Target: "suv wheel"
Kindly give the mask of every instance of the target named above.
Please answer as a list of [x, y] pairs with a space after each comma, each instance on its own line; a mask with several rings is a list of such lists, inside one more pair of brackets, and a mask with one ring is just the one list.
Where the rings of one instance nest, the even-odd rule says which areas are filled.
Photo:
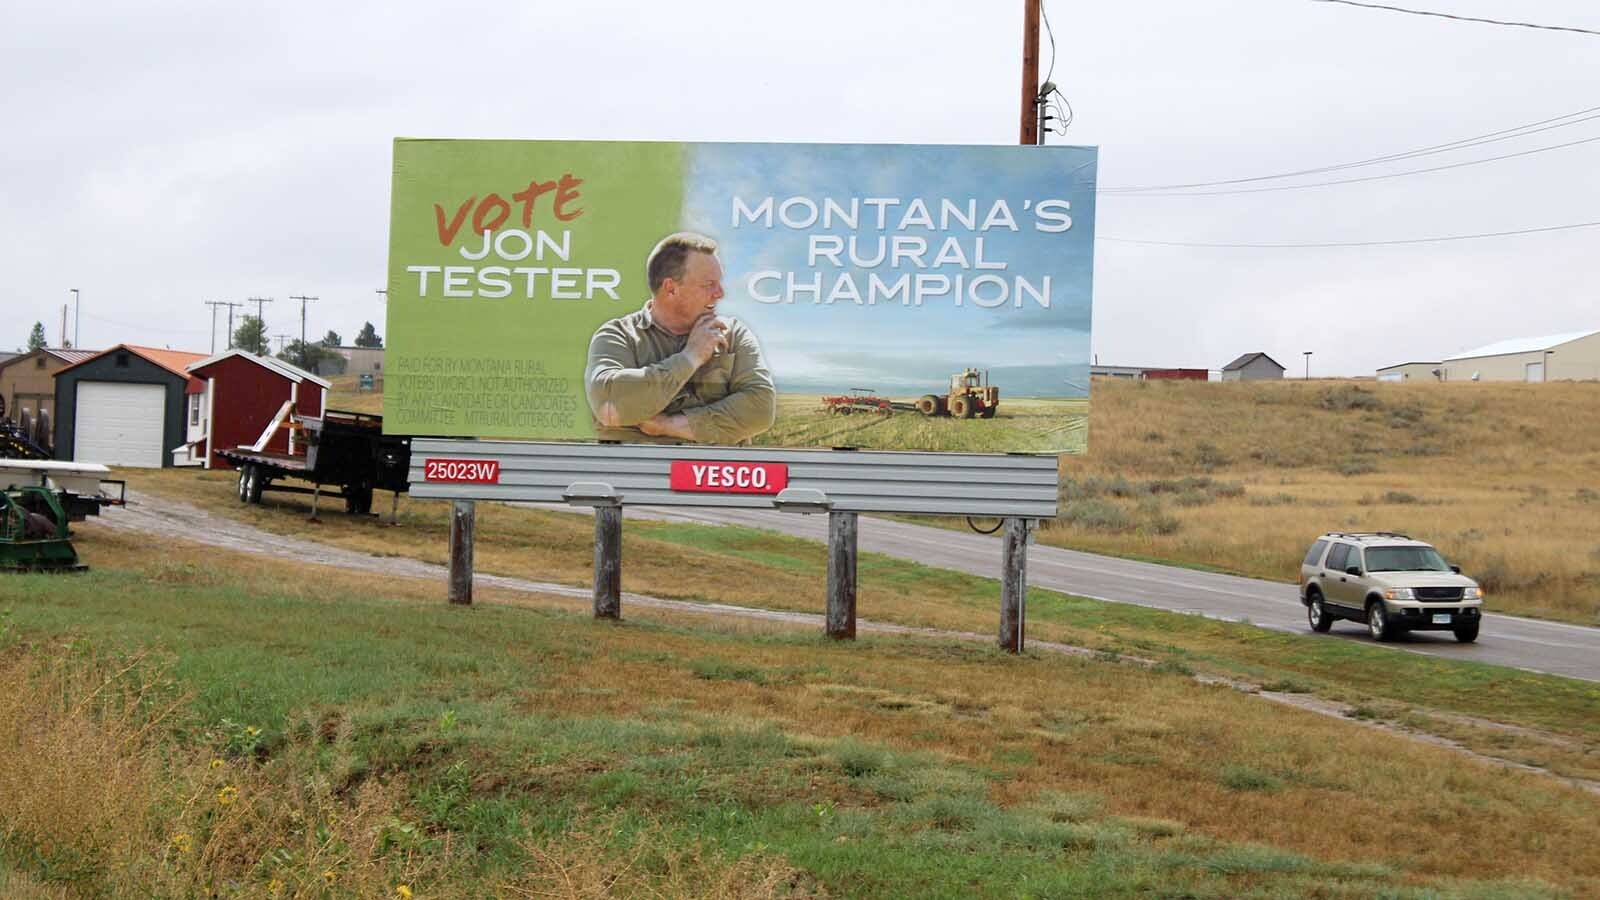
[[1456, 626], [1453, 630], [1456, 640], [1463, 643], [1470, 643], [1476, 640], [1479, 633], [1480, 623], [1475, 621], [1469, 624], [1461, 625]]
[[1328, 632], [1335, 619], [1327, 612], [1320, 592], [1313, 590], [1308, 594], [1309, 602], [1307, 607], [1308, 621], [1311, 628], [1317, 632]]
[[1395, 636], [1395, 631], [1390, 622], [1385, 605], [1380, 599], [1369, 603], [1367, 610], [1367, 619], [1369, 630], [1373, 639], [1377, 641], [1389, 641]]

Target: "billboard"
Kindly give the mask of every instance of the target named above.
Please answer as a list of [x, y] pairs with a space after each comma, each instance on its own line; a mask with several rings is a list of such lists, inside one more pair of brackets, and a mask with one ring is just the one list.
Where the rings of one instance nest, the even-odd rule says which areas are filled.
[[398, 139], [395, 145], [389, 262], [385, 430], [393, 433], [496, 438], [982, 452], [1082, 452], [1087, 434], [1096, 149], [1079, 147], [519, 141]]

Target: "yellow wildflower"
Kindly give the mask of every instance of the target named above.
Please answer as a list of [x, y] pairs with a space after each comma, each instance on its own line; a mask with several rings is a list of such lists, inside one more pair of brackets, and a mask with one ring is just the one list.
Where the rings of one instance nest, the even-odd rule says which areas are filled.
[[173, 837], [171, 842], [174, 848], [181, 854], [188, 854], [192, 849], [192, 838], [186, 833], [178, 833]]
[[282, 892], [284, 885], [282, 881], [277, 879], [273, 879], [268, 882], [266, 886], [268, 893], [274, 896]]
[[332, 885], [336, 879], [336, 874], [333, 869], [329, 868], [322, 873], [326, 883]]
[[254, 726], [247, 726], [244, 730], [249, 737], [257, 737], [260, 733], [260, 729]]
[[395, 893], [400, 900], [411, 900], [413, 893], [407, 884], [398, 884], [395, 889]]
[[213, 758], [210, 762], [210, 769], [215, 770], [219, 768], [223, 765], [223, 761], [219, 758]]
[[216, 802], [221, 806], [225, 807], [230, 805], [237, 799], [238, 791], [236, 787], [229, 785], [219, 790], [216, 796]]

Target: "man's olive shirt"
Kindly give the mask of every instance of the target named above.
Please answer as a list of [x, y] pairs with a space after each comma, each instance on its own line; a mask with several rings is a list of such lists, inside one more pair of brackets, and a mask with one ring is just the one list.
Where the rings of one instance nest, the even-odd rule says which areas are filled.
[[[727, 349], [698, 369], [685, 351], [688, 335], [674, 335], [653, 320], [649, 301], [640, 311], [604, 323], [592, 336], [585, 373], [586, 391], [598, 439], [630, 442], [681, 443], [680, 437], [646, 435], [635, 426], [661, 413], [685, 415], [697, 443], [738, 444], [769, 429], [776, 415], [776, 392], [756, 339], [742, 321], [728, 320]], [[601, 425], [601, 409], [609, 404], [615, 412], [614, 426]]]

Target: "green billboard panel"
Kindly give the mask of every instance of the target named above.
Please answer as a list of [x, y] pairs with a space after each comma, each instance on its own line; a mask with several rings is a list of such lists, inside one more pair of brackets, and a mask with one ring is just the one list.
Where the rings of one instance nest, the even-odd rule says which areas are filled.
[[421, 140], [396, 141], [391, 226], [385, 428], [394, 433], [507, 438], [992, 452], [1082, 452], [1087, 434], [1095, 162], [1094, 148]]

